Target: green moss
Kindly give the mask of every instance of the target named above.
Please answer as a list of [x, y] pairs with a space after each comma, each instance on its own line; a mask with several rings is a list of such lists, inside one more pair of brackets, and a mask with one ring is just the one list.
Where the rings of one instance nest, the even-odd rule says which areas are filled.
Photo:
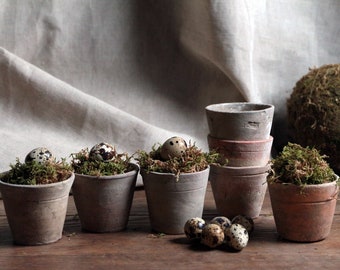
[[194, 144], [192, 146], [190, 143], [181, 157], [175, 157], [165, 161], [162, 160], [160, 154], [161, 145], [155, 145], [152, 147], [152, 151], [148, 152], [141, 150], [137, 152], [138, 156], [136, 159], [138, 162], [141, 168], [148, 172], [172, 173], [177, 176], [181, 173], [191, 173], [201, 171], [207, 168], [211, 164], [226, 164], [226, 160], [222, 160], [219, 154], [213, 151], [208, 153], [205, 153]]
[[304, 146], [311, 146], [315, 147], [323, 154], [329, 156], [329, 162], [332, 168], [340, 173], [340, 81], [340, 64], [334, 64], [332, 65], [325, 65], [311, 70], [297, 82], [290, 97], [287, 102], [288, 122], [291, 135], [294, 142]]
[[122, 153], [120, 154], [116, 153], [113, 159], [109, 161], [105, 161], [91, 160], [89, 157], [89, 150], [86, 148], [77, 153], [71, 154], [71, 164], [76, 174], [80, 174], [94, 176], [104, 176], [115, 175], [125, 173], [133, 169], [130, 166], [131, 157], [126, 153]]
[[46, 162], [42, 164], [35, 162], [21, 163], [18, 158], [15, 164], [10, 165], [11, 169], [7, 172], [1, 176], [1, 180], [8, 183], [22, 185], [34, 185], [47, 184], [59, 182], [63, 181], [70, 177], [72, 173], [72, 169], [70, 165], [63, 159], [59, 162], [52, 160]]
[[268, 177], [268, 182], [274, 182], [291, 183], [297, 185], [303, 185], [320, 184], [334, 181], [336, 180], [336, 176], [325, 160], [325, 156], [322, 156], [317, 149], [308, 147], [305, 148], [300, 145], [292, 143], [288, 143], [288, 145], [284, 147], [282, 152], [274, 159], [272, 161], [271, 171]]

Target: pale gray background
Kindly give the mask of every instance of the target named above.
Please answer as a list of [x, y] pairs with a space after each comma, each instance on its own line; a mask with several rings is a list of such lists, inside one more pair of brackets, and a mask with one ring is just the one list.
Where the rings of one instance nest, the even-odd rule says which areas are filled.
[[296, 82], [311, 67], [340, 62], [340, 0], [219, 0], [95, 0], [0, 0], [0, 97], [0, 168], [5, 171], [17, 156], [22, 160], [29, 151], [38, 146], [46, 146], [58, 157], [68, 157], [70, 153], [103, 141], [115, 144], [118, 151], [126, 151], [132, 154], [138, 149], [150, 150], [154, 143], [161, 143], [171, 136], [180, 135], [206, 150], [208, 129], [204, 109], [208, 104], [235, 101], [248, 101], [274, 104], [276, 108], [273, 128], [274, 144], [279, 149], [286, 141], [286, 102]]

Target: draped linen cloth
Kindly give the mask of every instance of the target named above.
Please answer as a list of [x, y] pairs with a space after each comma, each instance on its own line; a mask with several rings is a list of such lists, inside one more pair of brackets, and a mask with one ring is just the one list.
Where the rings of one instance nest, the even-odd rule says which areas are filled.
[[272, 132], [274, 139], [274, 149], [280, 149], [287, 141], [286, 102], [297, 80], [307, 73], [309, 68], [340, 61], [340, 1], [332, 0], [160, 0], [0, 0], [0, 171], [7, 170], [17, 157], [23, 161], [27, 153], [35, 147], [45, 146], [60, 158], [103, 141], [114, 144], [118, 152], [134, 153], [139, 149], [150, 151], [153, 144], [162, 143], [171, 136], [178, 135], [207, 151], [208, 128], [204, 109], [208, 104], [241, 101], [275, 104], [275, 114]]

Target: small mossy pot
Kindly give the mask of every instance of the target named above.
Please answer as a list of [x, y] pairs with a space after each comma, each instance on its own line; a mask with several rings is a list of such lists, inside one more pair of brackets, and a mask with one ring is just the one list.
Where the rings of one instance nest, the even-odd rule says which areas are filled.
[[285, 239], [298, 242], [313, 242], [325, 239], [330, 233], [339, 191], [339, 187], [336, 181], [333, 182], [315, 185], [298, 186], [293, 184], [271, 183], [269, 185], [269, 190], [272, 208], [278, 234]]
[[[205, 153], [193, 144], [187, 145], [185, 141], [179, 137], [171, 137], [163, 143], [163, 145], [157, 148], [154, 146], [151, 152], [140, 151], [138, 159], [141, 169], [141, 173], [144, 185], [147, 201], [151, 226], [152, 230], [160, 233], [173, 234], [183, 234], [186, 221], [193, 217], [202, 217], [205, 197], [211, 164], [217, 161], [220, 157], [215, 153]], [[165, 151], [167, 155], [162, 155]]]
[[171, 234], [182, 234], [185, 222], [192, 217], [202, 217], [204, 206], [204, 202], [208, 180], [209, 173], [210, 167], [202, 171], [191, 173], [182, 173], [178, 176], [170, 173], [148, 172], [141, 170], [147, 201], [150, 221], [153, 230], [160, 233]]
[[132, 204], [135, 186], [139, 168], [136, 164], [130, 164], [131, 168], [128, 172], [120, 174], [108, 176], [93, 176], [78, 174], [75, 175], [75, 180], [72, 189], [75, 203], [81, 224], [82, 229], [86, 231], [98, 233], [115, 232], [126, 229], [128, 223], [129, 215]]
[[0, 181], [0, 188], [8, 221], [13, 237], [14, 243], [20, 245], [39, 245], [52, 243], [57, 241], [62, 238], [62, 235], [67, 209], [70, 189], [74, 181], [74, 172], [70, 177], [63, 181], [49, 184], [33, 185], [24, 185], [12, 184]]
[[277, 157], [272, 162], [271, 170], [268, 176], [268, 186], [274, 218], [278, 234], [283, 238], [291, 241], [300, 242], [313, 242], [325, 239], [330, 233], [339, 191], [338, 178], [328, 164], [316, 149], [289, 143]]
[[139, 170], [139, 166], [130, 162], [131, 158], [127, 153], [118, 153], [113, 145], [103, 142], [93, 145], [92, 150], [83, 149], [79, 152], [71, 155], [72, 159], [71, 163], [75, 173], [75, 181], [72, 189], [74, 200], [81, 224], [82, 230], [95, 233], [116, 232], [126, 229], [132, 204], [137, 177]]

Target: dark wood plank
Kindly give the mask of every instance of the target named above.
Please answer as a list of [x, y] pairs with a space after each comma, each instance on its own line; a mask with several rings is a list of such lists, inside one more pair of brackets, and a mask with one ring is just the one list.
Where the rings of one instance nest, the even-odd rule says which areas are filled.
[[[146, 200], [143, 189], [136, 189], [127, 230], [116, 233], [97, 234], [82, 232], [80, 226], [72, 196], [69, 199], [69, 206], [62, 239], [54, 244], [32, 247], [26, 247], [13, 245], [11, 236], [2, 202], [0, 206], [0, 269], [76, 269], [206, 269], [210, 268], [235, 269], [322, 269], [340, 269], [340, 206], [338, 202], [331, 233], [326, 240], [310, 244], [289, 242], [281, 240], [277, 235], [271, 209], [269, 198], [267, 193], [260, 218], [255, 219], [255, 230], [251, 236], [248, 246], [242, 252], [231, 252], [225, 248], [211, 249], [190, 243], [184, 235], [162, 235], [154, 234], [150, 229]], [[217, 215], [210, 185], [207, 192], [204, 213], [204, 218], [208, 220]]]

